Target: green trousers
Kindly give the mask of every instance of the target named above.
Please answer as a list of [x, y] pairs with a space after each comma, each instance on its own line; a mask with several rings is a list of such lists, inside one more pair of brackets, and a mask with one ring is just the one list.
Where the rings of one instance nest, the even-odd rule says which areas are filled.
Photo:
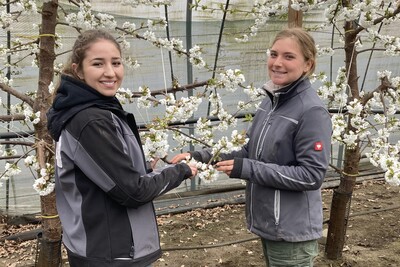
[[314, 258], [318, 255], [319, 251], [318, 244], [317, 240], [301, 242], [270, 241], [270, 240], [261, 239], [265, 258], [267, 267], [313, 267], [313, 262]]

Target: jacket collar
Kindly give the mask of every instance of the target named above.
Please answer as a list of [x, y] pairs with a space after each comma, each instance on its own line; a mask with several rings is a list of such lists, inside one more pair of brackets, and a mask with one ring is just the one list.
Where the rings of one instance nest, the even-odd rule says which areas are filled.
[[107, 109], [112, 111], [118, 115], [123, 115], [124, 113], [123, 109], [116, 97], [110, 97], [104, 96], [88, 85], [76, 79], [66, 75], [62, 75], [60, 85], [52, 105], [47, 114], [48, 122], [48, 129], [54, 140], [58, 141], [60, 135], [62, 130], [70, 119], [79, 112], [89, 107], [96, 106], [102, 109]]
[[311, 84], [307, 76], [302, 76], [297, 80], [288, 85], [280, 87], [276, 85], [275, 85], [270, 81], [264, 84], [262, 88], [263, 88], [272, 99], [275, 95], [275, 97], [279, 97], [279, 99], [285, 99], [290, 98], [307, 89]]

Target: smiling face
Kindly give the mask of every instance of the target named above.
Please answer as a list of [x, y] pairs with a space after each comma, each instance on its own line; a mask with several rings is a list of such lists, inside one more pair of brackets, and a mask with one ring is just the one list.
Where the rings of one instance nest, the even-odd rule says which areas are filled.
[[270, 50], [270, 55], [267, 61], [268, 71], [269, 76], [273, 83], [277, 85], [284, 86], [289, 84], [295, 81], [305, 74], [309, 71], [313, 64], [310, 60], [306, 60], [298, 43], [295, 38], [289, 37], [279, 39], [275, 42]]
[[121, 54], [119, 50], [114, 43], [109, 40], [104, 39], [100, 39], [91, 44], [89, 48], [85, 52], [85, 56], [82, 62], [82, 66], [78, 66], [78, 64], [73, 63], [72, 66], [78, 77], [101, 94], [105, 96], [114, 96], [121, 85], [124, 74], [124, 68], [122, 63]]

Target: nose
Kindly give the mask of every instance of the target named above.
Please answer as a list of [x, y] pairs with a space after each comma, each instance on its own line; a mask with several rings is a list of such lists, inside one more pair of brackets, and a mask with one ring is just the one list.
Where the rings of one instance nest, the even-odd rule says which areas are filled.
[[115, 74], [115, 73], [113, 65], [110, 63], [106, 64], [104, 66], [104, 75], [108, 77], [116, 75]]
[[277, 66], [281, 66], [282, 65], [282, 61], [280, 57], [276, 57], [274, 60], [273, 65]]

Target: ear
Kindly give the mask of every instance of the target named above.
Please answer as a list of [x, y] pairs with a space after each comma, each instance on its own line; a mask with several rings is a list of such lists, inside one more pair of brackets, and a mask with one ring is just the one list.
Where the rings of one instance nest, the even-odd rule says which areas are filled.
[[79, 79], [83, 80], [84, 78], [83, 74], [79, 69], [79, 68], [78, 64], [74, 63], [72, 63], [72, 69], [75, 74]]
[[312, 60], [308, 60], [305, 65], [304, 68], [304, 73], [308, 73], [311, 69], [314, 63]]

